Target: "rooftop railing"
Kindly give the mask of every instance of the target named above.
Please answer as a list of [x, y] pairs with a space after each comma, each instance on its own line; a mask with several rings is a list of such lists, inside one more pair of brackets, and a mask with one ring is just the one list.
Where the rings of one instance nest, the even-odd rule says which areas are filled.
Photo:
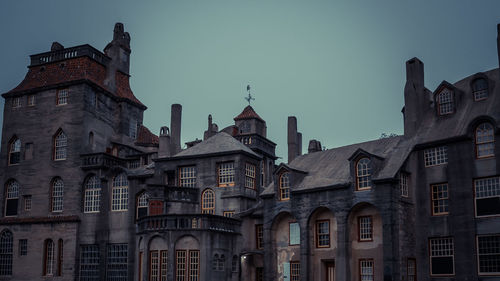
[[113, 167], [118, 166], [125, 168], [127, 168], [127, 161], [123, 159], [114, 156], [106, 153], [94, 153], [92, 154], [85, 154], [81, 155], [82, 165], [81, 163], [81, 168], [85, 169], [102, 168], [109, 168]]
[[110, 59], [101, 52], [89, 45], [75, 46], [77, 47], [66, 48], [62, 50], [52, 51], [39, 54], [31, 55], [31, 66], [34, 66], [53, 62], [60, 61], [72, 58], [87, 56], [104, 65], [107, 65]]
[[137, 223], [137, 231], [139, 232], [155, 231], [159, 232], [166, 231], [179, 231], [202, 230], [206, 230], [229, 233], [234, 233], [236, 234], [240, 233], [241, 221], [236, 219], [213, 215], [205, 214], [170, 214], [166, 215], [149, 216], [139, 219]]

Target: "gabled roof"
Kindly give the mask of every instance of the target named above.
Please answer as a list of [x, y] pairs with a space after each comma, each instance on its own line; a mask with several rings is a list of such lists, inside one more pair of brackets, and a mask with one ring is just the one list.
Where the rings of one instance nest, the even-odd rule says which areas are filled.
[[263, 122], [265, 122], [254, 110], [249, 104], [248, 106], [244, 108], [244, 109], [239, 115], [234, 118], [235, 122], [236, 120], [251, 119], [257, 119]]
[[140, 125], [136, 141], [136, 144], [141, 145], [158, 145], [159, 143], [159, 137], [154, 134], [146, 127], [144, 125]]
[[259, 158], [262, 158], [245, 145], [240, 142], [233, 137], [228, 134], [224, 132], [220, 132], [215, 135], [209, 138], [194, 146], [180, 152], [173, 157], [197, 156], [214, 154], [232, 152], [236, 152], [240, 151], [245, 152]]

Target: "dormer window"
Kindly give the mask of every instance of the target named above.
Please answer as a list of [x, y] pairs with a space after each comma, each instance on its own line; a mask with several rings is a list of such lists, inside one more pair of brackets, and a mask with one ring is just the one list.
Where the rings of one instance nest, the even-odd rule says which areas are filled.
[[477, 78], [479, 79], [475, 79], [472, 83], [472, 91], [474, 99], [474, 101], [478, 101], [483, 100], [488, 98], [488, 83], [486, 79], [482, 78]]
[[290, 190], [289, 173], [287, 172], [285, 172], [280, 175], [279, 179], [280, 199], [281, 201], [285, 201], [290, 199]]
[[356, 164], [356, 190], [367, 190], [371, 189], [371, 176], [372, 172], [371, 165], [371, 161], [369, 158], [365, 157], [360, 159], [359, 159]]
[[445, 115], [453, 113], [455, 111], [454, 96], [453, 91], [447, 88], [445, 88], [438, 94], [437, 98], [438, 108], [438, 114], [441, 115]]

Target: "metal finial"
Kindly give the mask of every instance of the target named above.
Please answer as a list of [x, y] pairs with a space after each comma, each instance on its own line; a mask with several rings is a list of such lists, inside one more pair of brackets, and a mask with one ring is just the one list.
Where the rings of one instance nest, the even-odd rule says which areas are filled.
[[250, 106], [251, 101], [256, 99], [252, 97], [250, 91], [251, 88], [250, 85], [247, 85], [247, 88], [248, 96], [244, 98], [246, 99]]

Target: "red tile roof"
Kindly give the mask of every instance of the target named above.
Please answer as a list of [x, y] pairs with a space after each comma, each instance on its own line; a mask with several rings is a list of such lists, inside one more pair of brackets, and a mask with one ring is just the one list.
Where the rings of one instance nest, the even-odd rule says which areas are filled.
[[265, 122], [254, 110], [249, 104], [248, 106], [244, 108], [244, 109], [239, 115], [234, 118], [235, 122], [236, 120], [249, 119], [257, 119], [263, 122]]
[[139, 129], [139, 130], [136, 142], [138, 144], [147, 144], [158, 145], [159, 143], [159, 137], [152, 133], [151, 132], [148, 128], [142, 125], [141, 125]]

